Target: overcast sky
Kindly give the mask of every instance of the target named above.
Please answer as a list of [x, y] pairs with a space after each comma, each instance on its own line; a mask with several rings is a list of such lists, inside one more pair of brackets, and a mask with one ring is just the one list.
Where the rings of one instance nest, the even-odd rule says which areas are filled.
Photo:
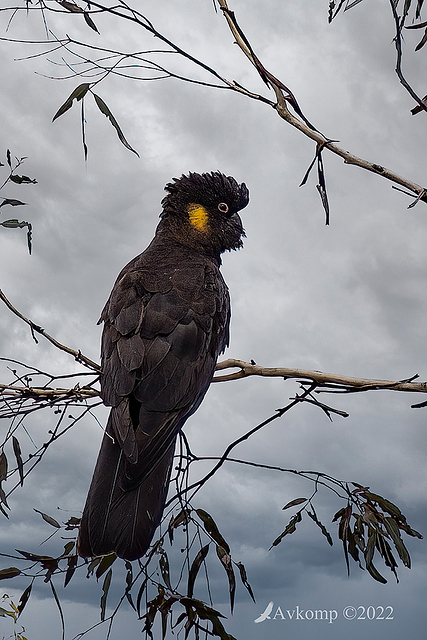
[[[313, 173], [305, 187], [298, 187], [314, 154], [314, 145], [282, 121], [271, 107], [227, 91], [202, 87], [173, 79], [144, 82], [109, 77], [95, 89], [109, 106], [139, 158], [121, 145], [112, 126], [89, 99], [86, 103], [88, 162], [84, 162], [80, 131], [80, 110], [76, 105], [52, 124], [52, 116], [81, 80], [53, 80], [46, 76], [71, 75], [60, 61], [74, 62], [65, 52], [15, 62], [44, 48], [4, 43], [0, 45], [2, 161], [8, 147], [14, 156], [29, 156], [21, 172], [38, 180], [36, 185], [7, 185], [0, 195], [27, 201], [27, 207], [0, 209], [1, 219], [17, 217], [33, 223], [33, 256], [26, 251], [25, 231], [0, 228], [1, 288], [19, 310], [57, 339], [97, 361], [100, 337], [99, 315], [120, 269], [148, 245], [157, 224], [164, 184], [183, 173], [219, 170], [248, 184], [251, 204], [241, 213], [247, 235], [244, 250], [224, 256], [223, 270], [232, 298], [231, 344], [225, 356], [275, 366], [315, 369], [345, 375], [399, 380], [416, 374], [427, 381], [426, 304], [427, 252], [427, 208], [421, 203], [408, 211], [410, 200], [385, 181], [326, 153], [324, 159], [332, 222], [327, 228]], [[211, 551], [214, 605], [227, 616], [226, 629], [240, 640], [294, 638], [389, 637], [420, 637], [425, 626], [426, 562], [425, 541], [404, 537], [414, 564], [409, 571], [399, 563], [399, 585], [386, 567], [375, 562], [388, 584], [379, 584], [352, 562], [349, 578], [333, 516], [344, 504], [325, 490], [318, 493], [314, 507], [335, 540], [332, 549], [309, 517], [276, 548], [267, 550], [294, 512], [281, 510], [288, 501], [313, 491], [308, 481], [287, 474], [228, 464], [197, 497], [195, 505], [211, 513], [231, 547], [233, 560], [244, 562], [257, 602], [253, 603], [240, 583], [234, 615], [228, 613], [226, 579]], [[420, 184], [426, 184], [427, 114], [410, 115], [413, 103], [394, 73], [393, 22], [387, 0], [362, 3], [327, 25], [327, 1], [235, 0], [230, 4], [261, 62], [293, 91], [307, 117], [323, 133], [354, 154], [383, 165]], [[321, 397], [351, 415], [331, 421], [314, 406], [299, 406], [232, 452], [235, 457], [267, 465], [321, 471], [342, 480], [358, 482], [399, 505], [413, 529], [427, 533], [425, 464], [427, 410], [409, 408], [426, 396], [382, 391], [345, 397]], [[1, 552], [12, 553], [15, 548], [58, 556], [65, 542], [57, 538], [38, 546], [52, 531], [33, 507], [62, 521], [81, 512], [103, 432], [95, 419], [88, 416], [51, 447], [43, 463], [10, 499], [10, 518], [0, 524]], [[294, 381], [252, 379], [215, 384], [184, 429], [197, 455], [220, 455], [228, 444], [286, 404], [299, 388]], [[236, 45], [221, 14], [214, 12], [212, 1], [146, 2], [143, 9], [161, 32], [226, 77], [274, 100]], [[76, 363], [41, 339], [35, 344], [27, 327], [4, 307], [0, 307], [0, 353], [56, 374], [78, 370]], [[124, 50], [141, 50], [160, 46], [140, 29], [105, 18], [95, 19], [101, 35], [89, 30], [81, 16], [56, 17], [50, 19], [52, 33]], [[55, 581], [66, 615], [67, 640], [98, 621], [101, 585], [80, 575], [63, 590], [62, 578]], [[60, 639], [59, 616], [48, 585], [39, 584], [20, 620], [30, 640]], [[6, 32], [7, 16], [0, 13], [2, 36], [35, 40], [45, 37], [41, 16], [21, 13]], [[426, 94], [422, 76], [425, 50], [412, 54], [421, 33], [406, 32], [404, 68], [419, 94]], [[393, 620], [345, 620], [343, 610], [355, 607], [393, 608]], [[24, 427], [38, 447], [45, 441], [55, 415], [28, 417]], [[110, 637], [114, 640], [138, 634], [143, 625], [126, 606]], [[300, 620], [300, 610], [325, 609], [338, 612], [335, 622]], [[1, 591], [17, 600], [30, 579], [3, 581]], [[210, 78], [170, 55], [167, 62], [201, 80]], [[16, 433], [25, 456], [35, 448], [22, 428]], [[254, 621], [272, 601], [274, 618], [257, 625]], [[117, 587], [111, 591], [111, 607], [121, 594], [123, 581], [117, 568]], [[12, 625], [1, 617], [0, 636], [12, 634]], [[104, 638], [107, 630], [102, 626], [86, 637]], [[0, 382], [9, 382], [13, 375], [3, 366]], [[1, 568], [17, 563], [4, 557]], [[95, 414], [105, 424], [105, 410]]]

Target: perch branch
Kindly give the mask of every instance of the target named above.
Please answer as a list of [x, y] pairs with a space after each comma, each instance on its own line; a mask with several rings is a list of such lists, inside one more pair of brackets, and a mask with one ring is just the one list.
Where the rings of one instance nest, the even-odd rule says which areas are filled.
[[228, 359], [217, 364], [216, 371], [222, 371], [228, 369], [240, 369], [224, 375], [215, 375], [212, 382], [221, 382], [254, 376], [305, 379], [313, 382], [318, 385], [344, 391], [348, 390], [361, 391], [386, 389], [400, 391], [427, 393], [427, 382], [412, 382], [418, 375], [406, 380], [394, 381], [351, 377], [303, 369], [287, 368], [269, 368], [235, 359]]

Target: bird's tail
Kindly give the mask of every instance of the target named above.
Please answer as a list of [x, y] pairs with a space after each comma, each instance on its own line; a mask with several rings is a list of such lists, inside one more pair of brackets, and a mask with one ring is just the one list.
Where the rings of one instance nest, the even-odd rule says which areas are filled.
[[114, 551], [119, 557], [129, 560], [134, 560], [143, 556], [149, 547], [155, 531], [161, 520], [166, 499], [175, 446], [175, 439], [163, 457], [136, 488], [125, 489], [121, 480], [125, 477], [127, 461], [120, 447], [109, 435], [105, 433], [82, 516], [77, 545], [78, 554], [83, 557], [91, 557], [108, 554]]

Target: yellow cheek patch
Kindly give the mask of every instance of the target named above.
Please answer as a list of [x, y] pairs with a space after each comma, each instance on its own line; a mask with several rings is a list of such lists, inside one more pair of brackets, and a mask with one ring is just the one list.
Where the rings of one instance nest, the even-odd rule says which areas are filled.
[[191, 225], [198, 230], [203, 232], [207, 232], [208, 228], [208, 212], [204, 207], [199, 204], [191, 203], [188, 207], [189, 220]]

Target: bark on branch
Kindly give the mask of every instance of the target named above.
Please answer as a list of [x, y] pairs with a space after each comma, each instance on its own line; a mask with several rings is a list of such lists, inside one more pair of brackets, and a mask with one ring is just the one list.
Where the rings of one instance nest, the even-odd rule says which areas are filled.
[[[235, 42], [255, 67], [266, 84], [271, 86], [276, 95], [277, 101], [274, 107], [280, 117], [317, 143], [321, 149], [326, 148], [343, 159], [345, 163], [360, 167], [410, 190], [416, 197], [416, 201], [421, 200], [427, 203], [427, 192], [425, 188], [412, 181], [402, 177], [379, 164], [362, 159], [339, 147], [312, 126], [303, 115], [291, 91], [279, 80], [266, 70], [253, 50], [242, 30], [237, 23], [234, 12], [229, 9], [226, 0], [217, 0], [225, 16], [229, 27], [235, 38]], [[299, 116], [299, 118], [293, 115], [288, 108], [288, 103], [294, 108]]]
[[361, 391], [385, 389], [390, 390], [412, 392], [427, 393], [427, 382], [413, 382], [419, 375], [415, 375], [407, 380], [396, 381], [361, 378], [325, 373], [318, 371], [290, 368], [269, 368], [235, 359], [228, 359], [217, 364], [216, 371], [223, 371], [227, 369], [237, 369], [239, 370], [223, 375], [215, 375], [213, 382], [221, 382], [245, 378], [251, 376], [291, 378], [308, 380], [322, 387], [328, 387], [328, 390], [351, 391]]

